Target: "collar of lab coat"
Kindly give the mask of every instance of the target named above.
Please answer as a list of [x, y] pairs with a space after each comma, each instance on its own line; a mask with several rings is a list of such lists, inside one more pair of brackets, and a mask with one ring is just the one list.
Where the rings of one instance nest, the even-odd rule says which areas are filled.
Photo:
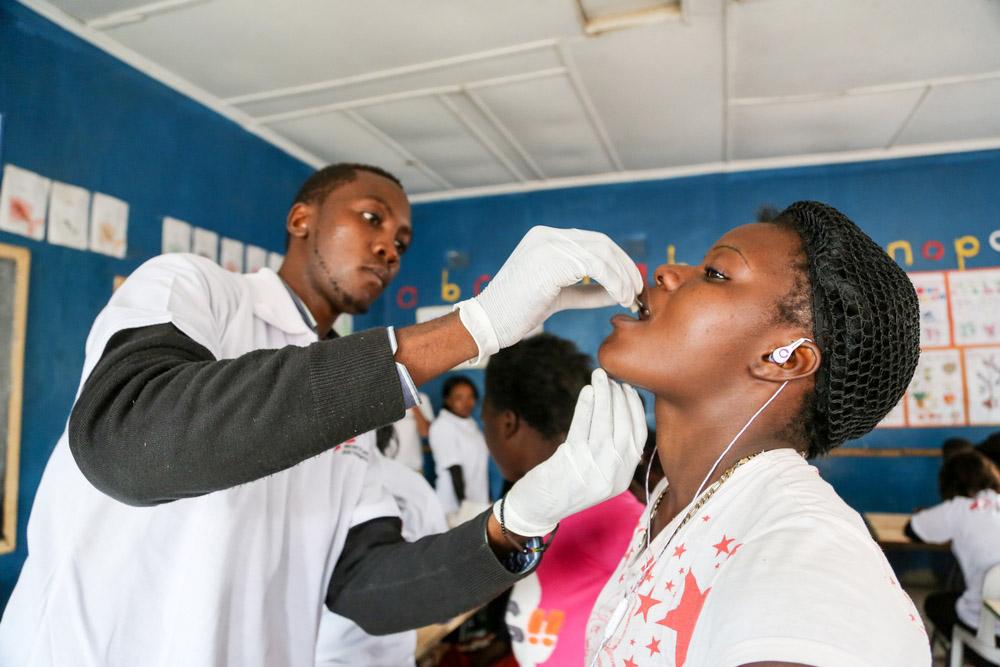
[[316, 332], [308, 327], [292, 298], [281, 279], [273, 270], [265, 267], [252, 274], [246, 275], [253, 293], [255, 315], [269, 324], [288, 334], [295, 335], [311, 333], [315, 335]]

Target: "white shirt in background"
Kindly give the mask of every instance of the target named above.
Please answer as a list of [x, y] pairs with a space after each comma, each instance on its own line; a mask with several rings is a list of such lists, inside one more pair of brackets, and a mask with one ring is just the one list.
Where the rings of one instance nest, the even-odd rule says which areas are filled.
[[913, 515], [910, 524], [913, 530], [920, 538], [929, 543], [942, 543], [951, 541], [951, 548], [960, 565], [966, 585], [966, 590], [956, 603], [957, 616], [965, 623], [973, 628], [977, 628], [982, 603], [981, 596], [984, 577], [989, 569], [1000, 562], [1000, 496], [992, 490], [983, 490], [973, 498], [956, 497]]
[[[64, 431], [44, 471], [28, 524], [28, 556], [0, 626], [0, 663], [13, 666], [112, 665], [154, 665], [275, 667], [308, 665], [314, 658], [320, 613], [333, 570], [350, 527], [383, 516], [398, 516], [398, 508], [385, 491], [378, 466], [368, 465], [375, 450], [372, 432], [359, 436], [285, 470], [236, 487], [148, 507], [128, 506], [97, 490], [83, 475], [72, 456]], [[130, 276], [95, 320], [87, 341], [82, 382], [96, 365], [109, 339], [120, 330], [170, 322], [221, 360], [234, 358], [254, 350], [316, 343], [280, 278], [268, 268], [246, 275], [232, 273], [199, 256], [172, 254], [151, 259]]]
[[[368, 667], [398, 667], [414, 665], [414, 653], [416, 645], [416, 630], [380, 636], [370, 635], [349, 619], [333, 613], [324, 607], [320, 624], [315, 663], [317, 667], [351, 666], [364, 665]], [[415, 541], [425, 536], [446, 532], [445, 514], [433, 489], [422, 476], [394, 460], [386, 458], [376, 452], [375, 458], [381, 470], [385, 488], [399, 506], [402, 522], [402, 536], [408, 541]]]
[[446, 409], [442, 409], [430, 428], [429, 441], [434, 456], [437, 476], [436, 485], [437, 494], [446, 513], [451, 514], [457, 511], [459, 506], [455, 493], [449, 468], [456, 465], [462, 466], [466, 500], [484, 505], [489, 502], [488, 477], [488, 452], [483, 435], [474, 419], [460, 417]]
[[[651, 550], [643, 548], [648, 510], [641, 517], [627, 553], [596, 601], [586, 632], [587, 665], [648, 665], [729, 667], [763, 661], [782, 661], [821, 667], [925, 667], [931, 664], [928, 640], [920, 616], [899, 583], [880, 549], [872, 540], [862, 520], [797, 452], [786, 449], [765, 452], [741, 466], [671, 539], [671, 535], [687, 513], [686, 509], [654, 538]], [[664, 479], [652, 494], [655, 499], [667, 484]]]
[[[423, 449], [422, 440], [417, 427], [416, 419], [408, 409], [403, 418], [393, 424], [398, 446], [396, 450], [390, 454], [391, 458], [419, 473], [423, 473]], [[417, 407], [430, 424], [435, 420], [430, 399], [425, 393], [419, 392], [420, 401]]]

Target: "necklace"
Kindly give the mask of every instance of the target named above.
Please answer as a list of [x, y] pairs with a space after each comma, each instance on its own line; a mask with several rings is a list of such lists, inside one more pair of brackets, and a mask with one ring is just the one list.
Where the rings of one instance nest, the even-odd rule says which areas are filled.
[[[723, 472], [719, 479], [706, 490], [691, 507], [681, 522], [674, 530], [664, 547], [669, 544], [681, 529], [707, 502], [721, 486], [738, 468], [763, 452], [761, 451], [741, 458]], [[655, 515], [669, 487], [669, 483], [658, 496], [651, 507], [650, 514], [651, 519]], [[652, 539], [651, 531], [648, 531], [646, 537], [646, 548], [650, 546]]]

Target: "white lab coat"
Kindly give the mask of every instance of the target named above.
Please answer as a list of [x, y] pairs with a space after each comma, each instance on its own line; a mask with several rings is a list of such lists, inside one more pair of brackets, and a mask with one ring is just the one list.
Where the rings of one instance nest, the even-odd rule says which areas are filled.
[[466, 500], [482, 505], [489, 503], [488, 476], [488, 452], [483, 435], [473, 418], [462, 418], [443, 408], [431, 426], [429, 440], [435, 461], [437, 475], [436, 486], [437, 494], [446, 513], [451, 514], [458, 510], [459, 505], [448, 468], [455, 465], [462, 466], [464, 480]]

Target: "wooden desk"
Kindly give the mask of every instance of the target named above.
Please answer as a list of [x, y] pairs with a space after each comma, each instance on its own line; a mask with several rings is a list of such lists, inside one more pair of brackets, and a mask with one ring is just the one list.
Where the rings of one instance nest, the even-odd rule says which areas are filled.
[[472, 616], [479, 609], [473, 609], [457, 616], [446, 623], [430, 625], [418, 629], [415, 653], [415, 658], [419, 660], [440, 643], [442, 639]]
[[947, 544], [931, 544], [916, 542], [907, 537], [904, 532], [905, 527], [911, 516], [910, 514], [896, 513], [880, 513], [870, 512], [863, 515], [865, 520], [875, 539], [883, 549], [904, 549], [940, 551], [949, 551], [951, 547]]

